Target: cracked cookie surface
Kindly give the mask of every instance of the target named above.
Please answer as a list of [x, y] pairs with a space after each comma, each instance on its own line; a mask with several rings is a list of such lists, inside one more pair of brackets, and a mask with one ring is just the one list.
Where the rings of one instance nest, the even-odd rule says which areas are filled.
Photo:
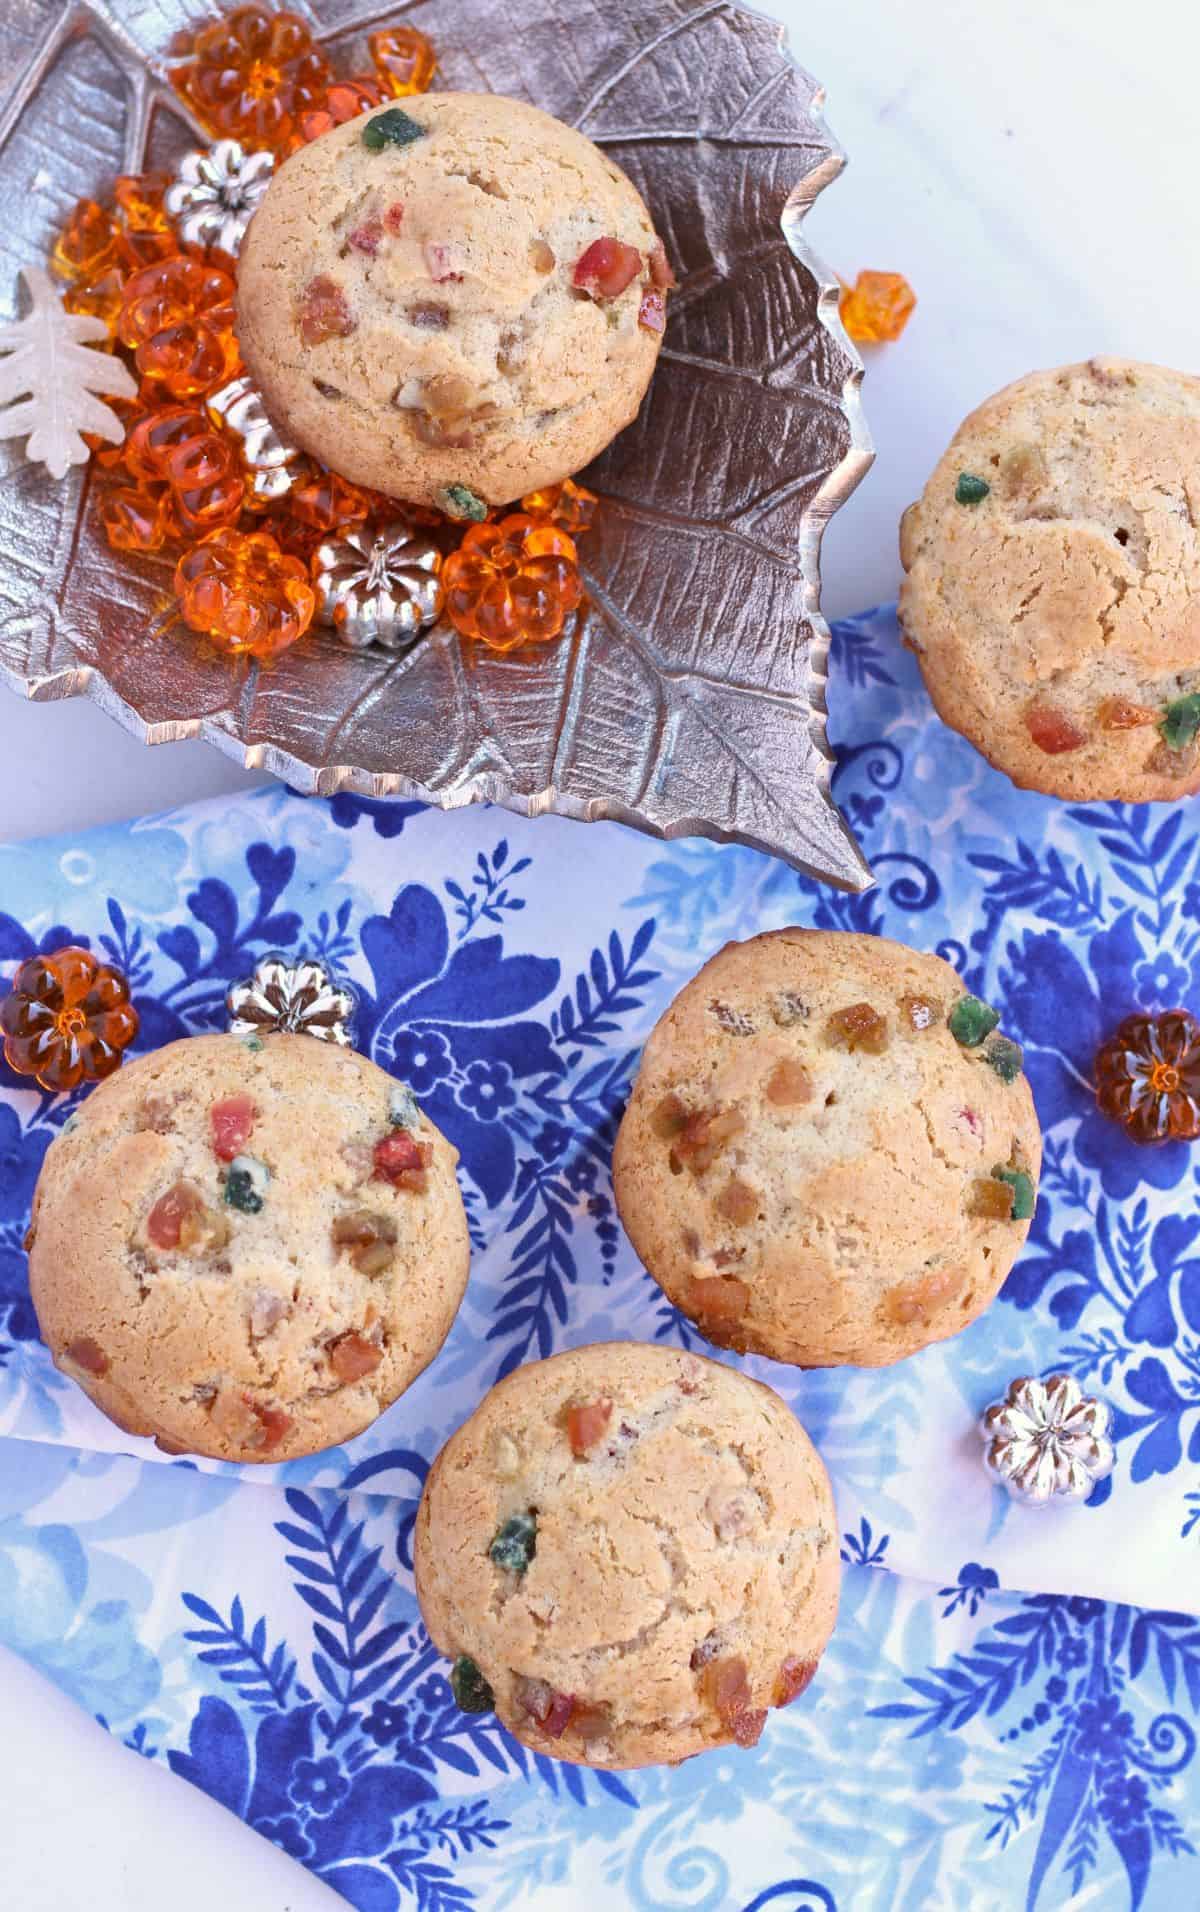
[[[441, 93], [404, 101], [399, 117], [418, 131], [403, 144], [365, 145], [364, 133], [398, 113], [396, 103], [334, 129], [297, 152], [279, 169], [252, 221], [242, 249], [238, 282], [238, 335], [244, 358], [281, 430], [346, 478], [395, 497], [437, 506], [450, 486], [466, 487], [488, 504], [505, 503], [576, 472], [635, 417], [657, 358], [662, 333], [639, 321], [644, 297], [661, 299], [650, 263], [657, 241], [649, 214], [629, 178], [588, 139], [530, 105], [496, 96]], [[589, 291], [572, 283], [582, 256], [601, 239], [617, 241], [637, 270], [618, 291], [619, 268]]]
[[29, 1249], [31, 1290], [43, 1335], [56, 1361], [120, 1427], [174, 1450], [240, 1461], [279, 1461], [345, 1441], [368, 1426], [423, 1370], [445, 1339], [465, 1288], [469, 1253], [465, 1214], [455, 1175], [456, 1153], [395, 1080], [360, 1054], [301, 1035], [249, 1040], [216, 1034], [187, 1038], [126, 1064], [83, 1103], [47, 1152], [35, 1196]]
[[483, 1689], [507, 1727], [528, 1746], [561, 1759], [614, 1769], [671, 1762], [731, 1741], [754, 1744], [770, 1709], [800, 1695], [811, 1679], [835, 1623], [839, 1579], [835, 1510], [826, 1471], [799, 1422], [774, 1391], [730, 1368], [667, 1346], [615, 1343], [587, 1346], [519, 1369], [497, 1385], [439, 1453], [426, 1483], [414, 1533], [417, 1592], [430, 1638], [454, 1663], [456, 1693], [469, 1666], [469, 1692]]
[[1146, 364], [1105, 358], [1025, 377], [996, 394], [964, 421], [901, 528], [901, 620], [939, 714], [1020, 786], [1076, 800], [1167, 801], [1200, 787], [1200, 378]]
[[996, 1013], [969, 996], [949, 963], [879, 937], [795, 928], [725, 946], [680, 993], [650, 1035], [614, 1150], [614, 1191], [621, 1218], [639, 1256], [670, 1299], [715, 1343], [805, 1366], [889, 1364], [960, 1330], [981, 1313], [1001, 1286], [1026, 1237], [1040, 1162], [1040, 1130], [1018, 1049], [998, 1032]]

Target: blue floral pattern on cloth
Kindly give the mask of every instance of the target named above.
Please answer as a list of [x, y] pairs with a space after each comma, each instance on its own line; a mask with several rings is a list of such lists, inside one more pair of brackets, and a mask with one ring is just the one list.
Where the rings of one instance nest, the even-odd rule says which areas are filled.
[[[172, 1460], [112, 1428], [48, 1363], [29, 1299], [21, 1242], [41, 1158], [71, 1107], [0, 1069], [0, 1635], [136, 1751], [198, 1784], [366, 1912], [564, 1904], [743, 1912], [1007, 1912], [1083, 1905], [1167, 1912], [1200, 1902], [1200, 1623], [1175, 1608], [1200, 1603], [1200, 1155], [1139, 1149], [1096, 1113], [1088, 1085], [1094, 1046], [1133, 1007], [1200, 1006], [1200, 837], [1189, 810], [1060, 805], [1014, 789], [935, 719], [886, 609], [836, 627], [833, 666], [838, 795], [880, 880], [867, 896], [841, 896], [751, 852], [693, 841], [665, 846], [621, 830], [338, 798], [325, 805], [272, 790], [74, 839], [0, 849], [0, 975], [34, 949], [84, 941], [127, 970], [142, 1017], [142, 1048], [223, 1024], [225, 990], [271, 948], [325, 956], [359, 991], [359, 1046], [410, 1085], [458, 1148], [475, 1252], [467, 1299], [441, 1358], [375, 1427], [348, 1447], [272, 1469]], [[940, 951], [1023, 1044], [1047, 1140], [1034, 1231], [999, 1301], [971, 1330], [893, 1370], [804, 1373], [746, 1360], [796, 1407], [826, 1456], [837, 1491], [845, 1568], [841, 1623], [806, 1701], [772, 1717], [756, 1750], [712, 1754], [674, 1771], [602, 1775], [532, 1757], [489, 1717], [459, 1714], [414, 1606], [409, 1542], [421, 1485], [435, 1450], [498, 1375], [558, 1348], [611, 1337], [700, 1342], [638, 1266], [614, 1219], [608, 1156], [641, 1042], [673, 992], [724, 940], [794, 921], [883, 933]], [[973, 1421], [1015, 1374], [1066, 1368], [1113, 1404], [1118, 1468], [1085, 1509], [1034, 1517], [991, 1487], [979, 1464]]]

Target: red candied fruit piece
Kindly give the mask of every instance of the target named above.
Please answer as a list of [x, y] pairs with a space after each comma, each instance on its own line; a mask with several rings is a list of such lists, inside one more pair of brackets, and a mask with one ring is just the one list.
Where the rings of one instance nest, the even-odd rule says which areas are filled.
[[665, 333], [666, 317], [665, 299], [662, 292], [649, 288], [643, 294], [639, 309], [638, 322], [642, 328], [657, 334]]
[[384, 221], [378, 214], [371, 214], [349, 232], [347, 239], [347, 245], [368, 256], [375, 256], [384, 237]]
[[95, 1341], [89, 1337], [80, 1337], [70, 1342], [63, 1351], [64, 1357], [85, 1372], [96, 1378], [102, 1378], [108, 1371], [110, 1363], [107, 1356]]
[[213, 1104], [210, 1110], [210, 1118], [214, 1152], [220, 1161], [230, 1162], [243, 1151], [252, 1131], [257, 1110], [251, 1097], [243, 1094], [229, 1097]]
[[389, 233], [395, 235], [400, 233], [404, 217], [404, 206], [402, 202], [394, 202], [386, 208], [383, 217], [384, 226]]
[[379, 1141], [373, 1152], [373, 1177], [389, 1182], [394, 1186], [419, 1191], [426, 1186], [426, 1171], [433, 1155], [432, 1144], [419, 1142], [406, 1130], [396, 1130]]
[[243, 1395], [243, 1402], [258, 1420], [261, 1436], [254, 1444], [266, 1448], [274, 1447], [284, 1439], [292, 1427], [292, 1417], [280, 1408], [258, 1403], [250, 1395]]
[[446, 244], [426, 240], [423, 250], [429, 277], [436, 283], [459, 282], [465, 275], [458, 268], [461, 262], [452, 248]]
[[573, 285], [598, 300], [615, 298], [624, 292], [641, 270], [642, 260], [637, 249], [613, 237], [603, 237], [592, 242], [579, 257], [574, 269]]
[[577, 1458], [583, 1458], [603, 1435], [611, 1418], [613, 1405], [611, 1399], [603, 1398], [599, 1400], [568, 1406], [566, 1420], [566, 1428], [573, 1455]]
[[761, 1735], [766, 1719], [766, 1709], [753, 1708], [745, 1663], [740, 1657], [711, 1659], [701, 1670], [700, 1687], [702, 1695], [713, 1708], [738, 1745], [747, 1748], [754, 1746]]
[[184, 1220], [195, 1211], [198, 1200], [197, 1191], [187, 1182], [177, 1182], [158, 1199], [150, 1210], [147, 1220], [147, 1235], [153, 1245], [165, 1251], [179, 1247]]
[[1056, 755], [1074, 751], [1087, 743], [1088, 737], [1064, 712], [1040, 700], [1035, 700], [1025, 711], [1025, 723], [1033, 743], [1046, 754]]
[[806, 1690], [816, 1673], [818, 1662], [814, 1659], [803, 1659], [789, 1655], [783, 1661], [778, 1672], [772, 1694], [772, 1705], [777, 1708], [788, 1705]]
[[693, 1313], [707, 1335], [712, 1339], [734, 1332], [748, 1310], [750, 1299], [750, 1288], [734, 1276], [692, 1277], [687, 1293], [688, 1312]]
[[356, 329], [356, 323], [344, 291], [328, 274], [319, 274], [308, 283], [301, 298], [298, 321], [300, 335], [304, 345], [315, 346], [331, 338], [348, 336]]
[[557, 1738], [561, 1736], [570, 1720], [574, 1706], [574, 1696], [558, 1692], [545, 1681], [519, 1676], [514, 1683], [514, 1698], [516, 1703], [529, 1717], [533, 1718], [550, 1737]]
[[375, 1370], [383, 1359], [382, 1349], [354, 1331], [341, 1335], [330, 1345], [329, 1354], [330, 1364], [337, 1379], [344, 1384], [353, 1384]]
[[654, 287], [661, 291], [666, 291], [676, 288], [677, 281], [661, 240], [656, 241], [647, 256], [651, 280]]

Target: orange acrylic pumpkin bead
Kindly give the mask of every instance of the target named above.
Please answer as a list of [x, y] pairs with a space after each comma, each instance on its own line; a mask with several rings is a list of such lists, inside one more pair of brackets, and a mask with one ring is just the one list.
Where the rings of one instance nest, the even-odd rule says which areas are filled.
[[119, 176], [115, 183], [114, 192], [118, 213], [127, 229], [132, 232], [170, 233], [171, 223], [164, 206], [164, 195], [171, 182], [171, 176], [165, 173], [151, 172], [142, 174]]
[[192, 628], [210, 637], [218, 647], [231, 653], [248, 653], [264, 661], [273, 659], [297, 640], [311, 624], [316, 598], [303, 561], [283, 552], [275, 539], [265, 532], [246, 533], [227, 527], [212, 533], [185, 553], [176, 567], [175, 584], [183, 616]]
[[1133, 1141], [1145, 1144], [1200, 1140], [1200, 1021], [1187, 1010], [1179, 1009], [1155, 1014], [1135, 1014], [1126, 1018], [1095, 1056], [1095, 1076], [1098, 1108], [1125, 1129]]
[[82, 199], [76, 205], [56, 240], [51, 255], [51, 266], [58, 276], [69, 281], [96, 276], [116, 260], [120, 228], [109, 210], [92, 199]]
[[336, 80], [326, 87], [319, 104], [300, 115], [299, 128], [301, 139], [309, 143], [337, 125], [343, 124], [380, 104], [384, 96], [382, 87], [372, 78], [356, 77], [347, 80]]
[[503, 653], [550, 640], [560, 635], [567, 617], [583, 596], [574, 543], [568, 535], [551, 524], [537, 522], [526, 513], [514, 513], [496, 522], [471, 525], [459, 548], [446, 559], [443, 569], [446, 612], [457, 631]]
[[858, 343], [892, 342], [900, 337], [916, 304], [916, 297], [906, 279], [901, 274], [873, 271], [859, 272], [853, 287], [843, 285], [839, 305], [841, 319], [850, 337]]
[[330, 77], [326, 61], [314, 45], [308, 25], [295, 14], [247, 4], [191, 35], [186, 63], [170, 70], [170, 81], [212, 135], [236, 137], [249, 150], [289, 151], [297, 137], [300, 115], [317, 106]]
[[96, 275], [76, 280], [63, 294], [64, 309], [72, 313], [85, 314], [99, 318], [107, 327], [110, 337], [115, 337], [124, 297], [125, 275], [118, 265], [110, 265]]
[[107, 542], [114, 549], [139, 553], [151, 553], [160, 550], [174, 527], [172, 492], [168, 485], [115, 486], [101, 494], [99, 512]]
[[140, 418], [127, 437], [123, 449], [124, 462], [131, 475], [141, 483], [166, 478], [166, 459], [174, 449], [210, 432], [211, 426], [206, 414], [197, 407], [179, 405], [154, 409]]
[[232, 312], [234, 280], [224, 269], [181, 255], [142, 268], [127, 281], [119, 331], [121, 342], [132, 350], [152, 341], [164, 330], [207, 315], [224, 306]]
[[522, 510], [535, 519], [548, 521], [574, 536], [578, 536], [590, 528], [598, 500], [596, 495], [567, 478], [561, 483], [528, 494], [521, 499]]
[[436, 55], [433, 45], [421, 31], [408, 25], [400, 24], [368, 35], [368, 45], [375, 70], [383, 87], [394, 97], [404, 97], [424, 92], [430, 87], [436, 68]]
[[139, 1027], [139, 1014], [130, 1001], [127, 982], [120, 972], [78, 947], [68, 946], [49, 955], [27, 958], [13, 976], [10, 992], [0, 1003], [0, 1026], [6, 1063], [18, 1074], [31, 1076], [45, 1089], [55, 1093], [75, 1089], [81, 1082], [101, 1080], [118, 1068]]
[[364, 522], [372, 510], [372, 496], [329, 470], [322, 470], [288, 494], [287, 503], [290, 515], [302, 525], [323, 534]]

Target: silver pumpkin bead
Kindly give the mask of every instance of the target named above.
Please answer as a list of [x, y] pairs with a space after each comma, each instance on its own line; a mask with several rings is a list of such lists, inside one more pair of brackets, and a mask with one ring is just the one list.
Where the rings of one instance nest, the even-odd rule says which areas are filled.
[[273, 154], [263, 151], [247, 154], [238, 141], [224, 138], [209, 148], [189, 152], [179, 164], [175, 179], [164, 195], [164, 207], [186, 245], [217, 248], [234, 258], [238, 253], [248, 224], [269, 183], [275, 165]]
[[299, 449], [283, 438], [268, 415], [260, 392], [248, 374], [233, 379], [205, 400], [209, 414], [241, 440], [243, 462], [252, 474], [252, 488], [256, 497], [264, 501], [275, 501], [288, 493], [304, 468]]
[[1010, 1384], [1005, 1399], [988, 1407], [979, 1421], [979, 1433], [985, 1444], [984, 1464], [989, 1474], [1015, 1498], [1033, 1507], [1047, 1507], [1057, 1500], [1086, 1502], [1097, 1484], [1112, 1472], [1116, 1455], [1110, 1435], [1111, 1418], [1108, 1406], [1098, 1398], [1085, 1395], [1072, 1375], [1056, 1374], [1045, 1379], [1021, 1376]]
[[442, 605], [441, 554], [436, 545], [404, 519], [397, 519], [377, 529], [359, 528], [320, 544], [312, 565], [319, 621], [333, 628], [342, 643], [357, 650], [374, 644], [403, 653], [413, 646], [423, 630], [435, 622]]
[[326, 964], [317, 959], [292, 960], [281, 954], [270, 954], [259, 962], [251, 976], [229, 988], [226, 999], [230, 1033], [252, 1041], [272, 1033], [299, 1033], [347, 1047], [351, 1045], [356, 999], [352, 990], [338, 982]]

